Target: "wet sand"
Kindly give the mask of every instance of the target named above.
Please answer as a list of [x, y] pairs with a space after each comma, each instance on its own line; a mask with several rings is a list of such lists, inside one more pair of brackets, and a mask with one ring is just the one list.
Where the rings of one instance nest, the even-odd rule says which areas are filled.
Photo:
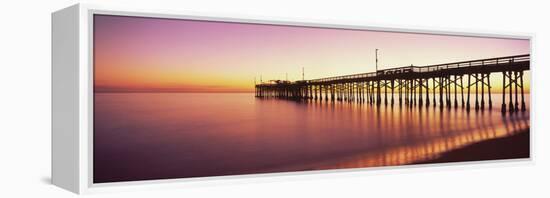
[[512, 159], [525, 158], [530, 158], [530, 135], [529, 128], [511, 136], [489, 140], [469, 145], [459, 149], [448, 152], [436, 159], [415, 163], [416, 164], [442, 163], [451, 162], [476, 161], [487, 160]]

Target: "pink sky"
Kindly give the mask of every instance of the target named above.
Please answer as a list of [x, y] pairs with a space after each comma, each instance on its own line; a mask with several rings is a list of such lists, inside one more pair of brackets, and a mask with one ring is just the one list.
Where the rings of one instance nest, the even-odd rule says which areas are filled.
[[96, 91], [181, 91], [204, 92], [230, 92], [253, 91], [254, 77], [259, 82], [260, 74], [264, 81], [272, 79], [284, 79], [287, 72], [289, 80], [301, 80], [301, 67], [305, 68], [305, 78], [309, 79], [374, 71], [375, 64], [374, 49], [379, 48], [379, 69], [410, 65], [425, 65], [530, 53], [530, 45], [528, 40], [434, 35], [320, 28], [201, 21], [96, 15], [94, 19], [94, 62]]

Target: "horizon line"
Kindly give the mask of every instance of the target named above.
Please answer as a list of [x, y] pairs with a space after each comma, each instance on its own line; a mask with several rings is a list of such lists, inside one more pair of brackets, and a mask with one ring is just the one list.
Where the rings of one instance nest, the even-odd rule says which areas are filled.
[[148, 90], [144, 91], [136, 90], [123, 90], [121, 91], [93, 91], [95, 95], [95, 93], [254, 93], [254, 91], [162, 91]]

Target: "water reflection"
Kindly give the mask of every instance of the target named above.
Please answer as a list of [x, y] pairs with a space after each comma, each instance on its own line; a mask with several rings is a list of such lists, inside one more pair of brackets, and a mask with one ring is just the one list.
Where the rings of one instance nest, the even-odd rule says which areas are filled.
[[288, 171], [397, 165], [415, 163], [437, 158], [443, 153], [475, 143], [495, 138], [509, 136], [529, 128], [529, 112], [520, 112], [503, 116], [496, 107], [491, 111], [467, 111], [462, 108], [404, 107], [383, 105], [379, 107], [366, 103], [359, 103], [320, 101], [295, 101], [255, 98], [253, 94], [123, 93], [117, 94], [95, 94], [94, 109], [94, 182], [101, 182], [177, 178]]
[[[409, 164], [436, 159], [444, 153], [482, 141], [513, 135], [517, 133], [522, 133], [529, 129], [529, 112], [518, 112], [502, 116], [498, 108], [491, 111], [468, 111], [463, 108], [421, 108], [393, 107], [386, 105], [377, 106], [366, 103], [347, 103], [316, 101], [297, 102], [305, 105], [311, 114], [322, 115], [327, 113], [341, 115], [337, 118], [331, 117], [335, 123], [347, 122], [349, 127], [359, 129], [363, 134], [367, 133], [371, 134], [368, 144], [377, 147], [356, 155], [347, 156], [310, 165], [314, 169], [349, 168], [400, 165]], [[356, 115], [346, 117], [346, 113], [351, 113]]]
[[[525, 131], [520, 130], [529, 128], [528, 122], [525, 118], [524, 114], [510, 118], [502, 118], [503, 125], [499, 126], [492, 125], [492, 123], [474, 123], [473, 126], [471, 121], [466, 121], [467, 127], [456, 127], [456, 129], [450, 129], [454, 127], [448, 127], [447, 132], [443, 132], [439, 137], [435, 137], [427, 141], [396, 146], [377, 152], [367, 153], [351, 157], [334, 164], [324, 165], [319, 166], [318, 169], [343, 168], [370, 167], [410, 164], [435, 159], [444, 153], [453, 150], [475, 143], [487, 140], [511, 135]], [[447, 130], [442, 127], [441, 130]], [[479, 128], [474, 127], [479, 125]]]

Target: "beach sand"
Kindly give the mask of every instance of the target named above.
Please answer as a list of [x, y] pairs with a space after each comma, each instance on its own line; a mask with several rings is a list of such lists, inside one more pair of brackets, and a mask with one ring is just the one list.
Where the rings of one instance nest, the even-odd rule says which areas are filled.
[[419, 162], [414, 164], [442, 163], [451, 162], [476, 161], [489, 160], [509, 159], [530, 158], [530, 135], [529, 128], [511, 136], [489, 140], [466, 146], [462, 148], [445, 153], [438, 158], [431, 160]]

